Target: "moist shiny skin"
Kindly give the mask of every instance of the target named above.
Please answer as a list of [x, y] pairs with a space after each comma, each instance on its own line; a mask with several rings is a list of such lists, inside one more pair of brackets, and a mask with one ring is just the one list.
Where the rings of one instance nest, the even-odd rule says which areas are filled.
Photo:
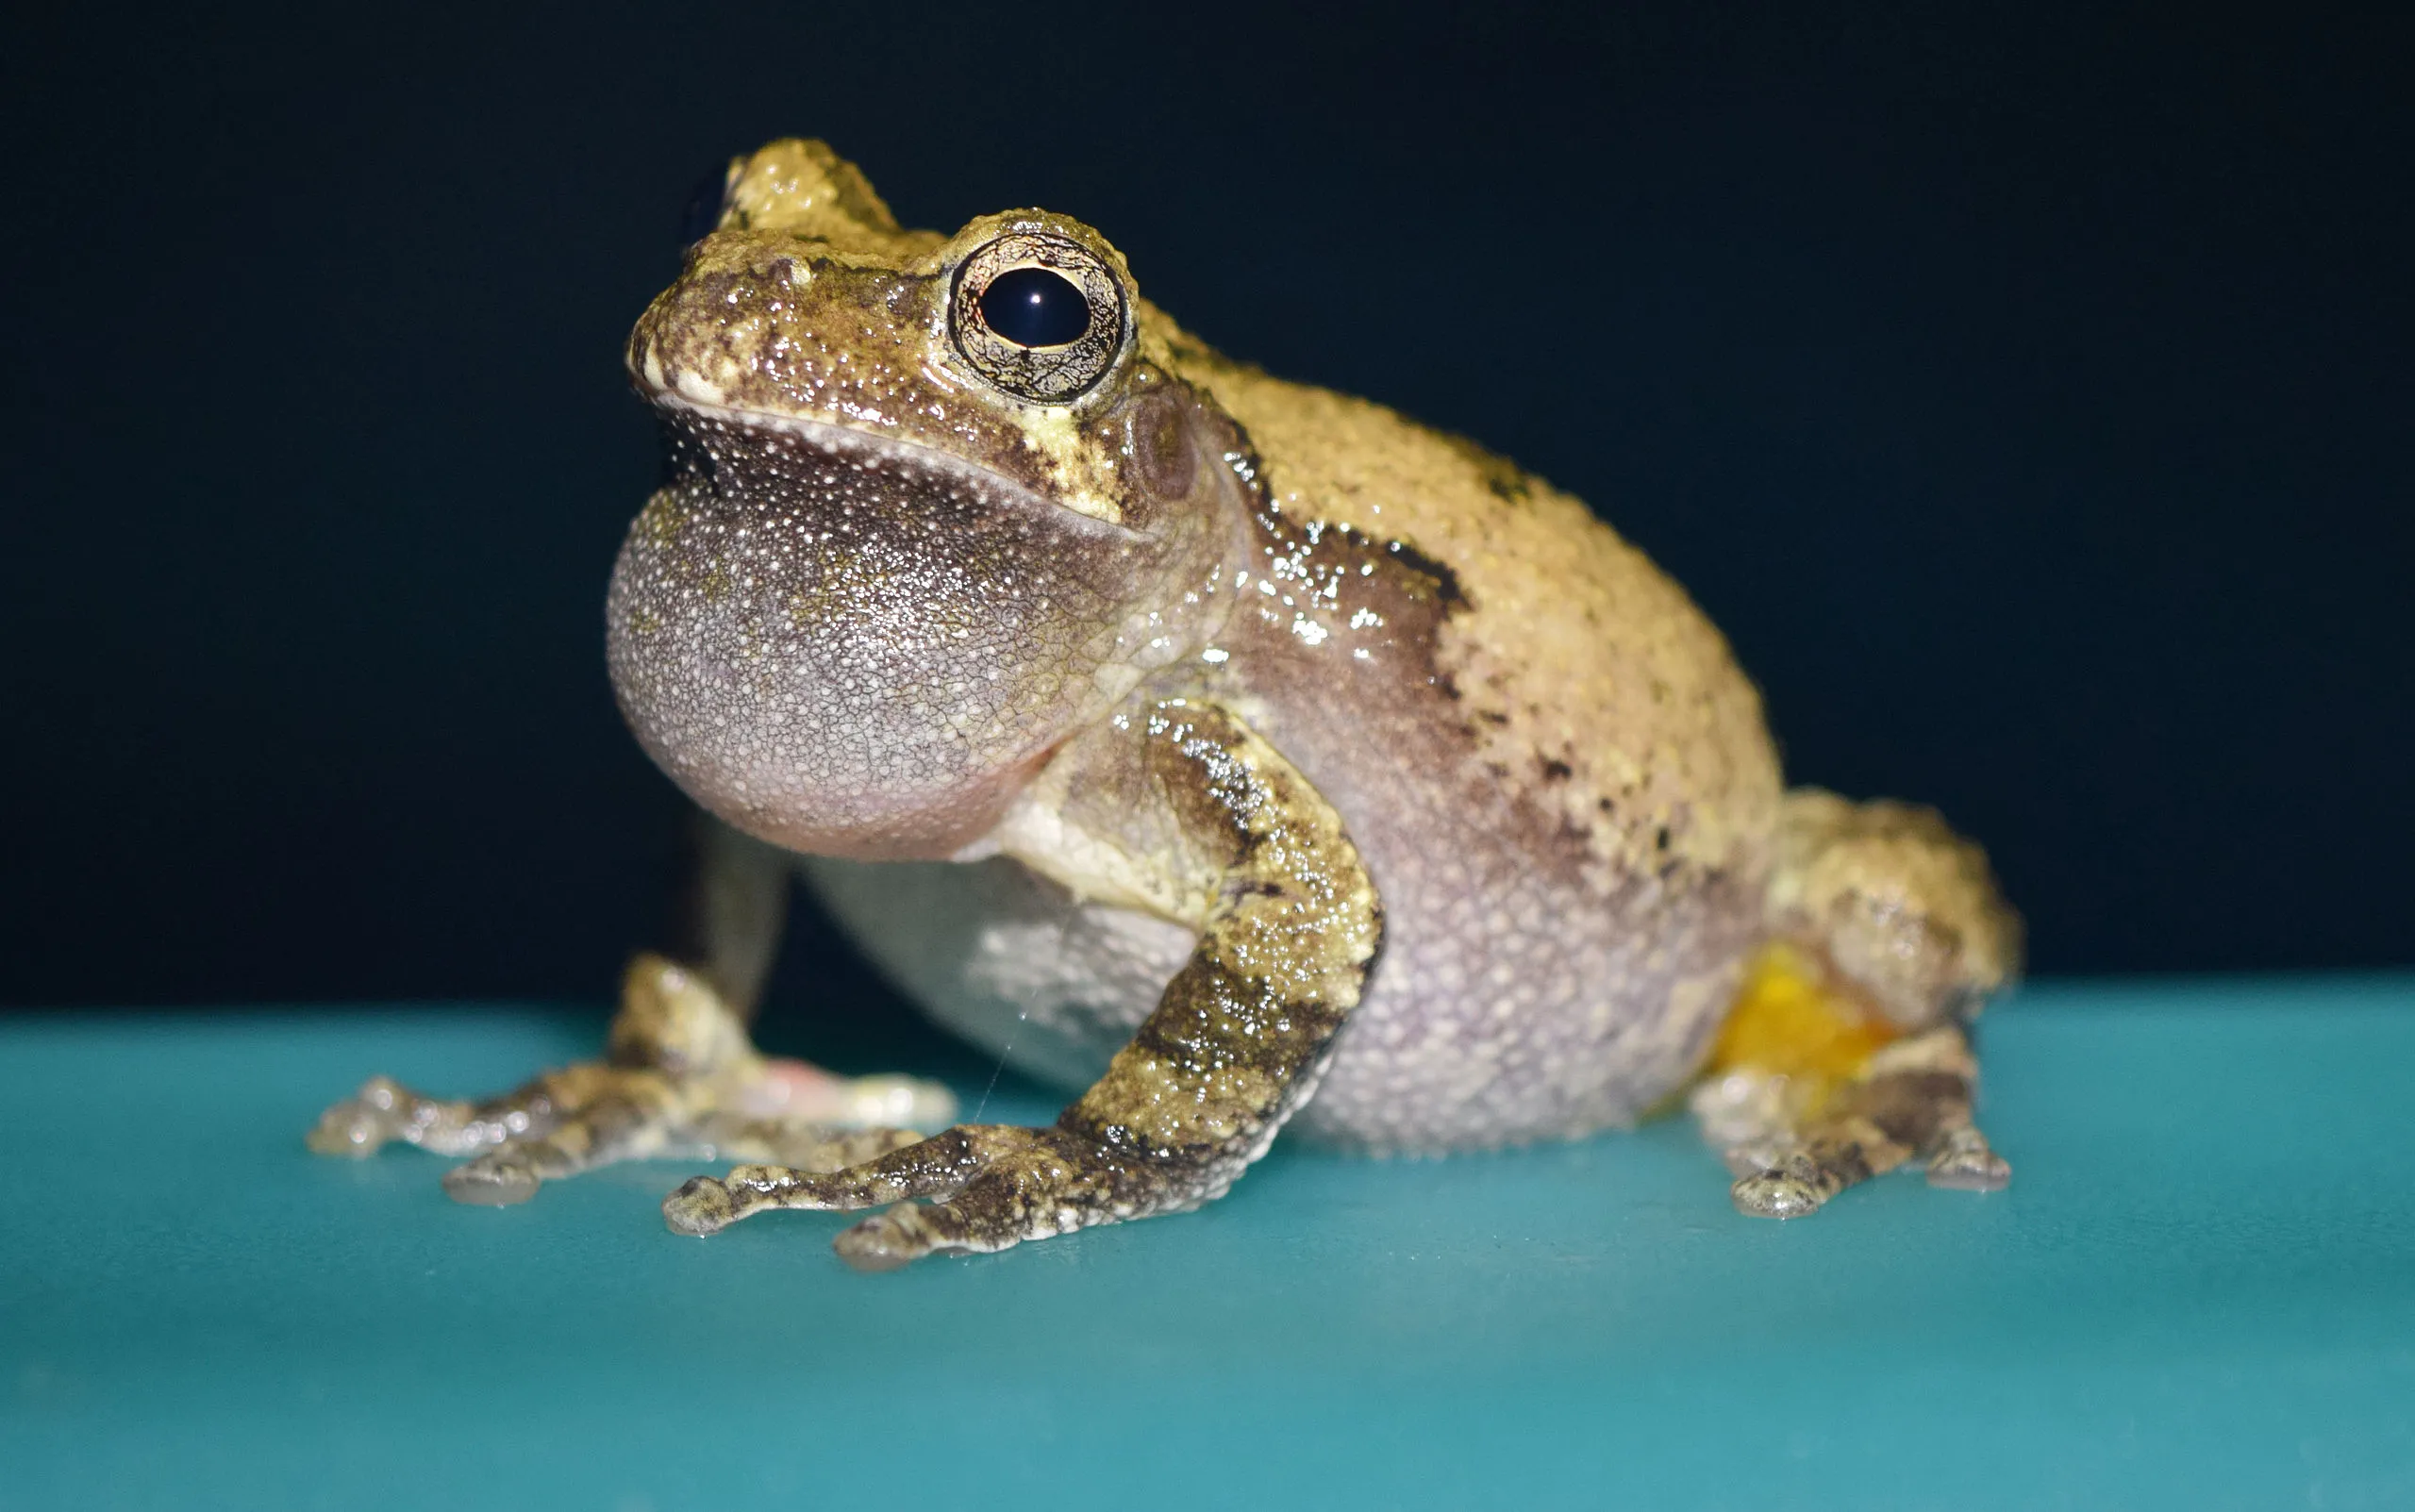
[[[1361, 1148], [1436, 1151], [1569, 1136], [1634, 1120], [1694, 1073], [1764, 922], [1781, 782], [1756, 693], [1717, 633], [1677, 587], [1573, 499], [1509, 463], [1368, 403], [1280, 380], [1217, 356], [1141, 298], [1118, 255], [1090, 227], [1036, 210], [981, 218], [952, 238], [899, 229], [858, 174], [815, 143], [779, 142], [739, 165], [722, 222], [630, 338], [630, 365], [671, 436], [669, 475], [629, 534], [609, 596], [610, 668], [625, 712], [649, 752], [696, 801], [744, 832], [816, 858], [808, 872], [876, 960], [942, 1019], [1043, 1075], [1088, 1080], [1151, 1010], [1209, 914], [1214, 888], [1119, 754], [1141, 711], [1183, 699], [1231, 711], [1336, 811], [1380, 899], [1384, 948], [1294, 1128]], [[1072, 399], [1040, 403], [1001, 389], [950, 327], [964, 264], [1008, 235], [1071, 245], [1125, 299], [1108, 366]]]
[[[1686, 595], [1574, 500], [1495, 456], [1367, 404], [1224, 359], [1143, 299], [1122, 256], [1091, 226], [1038, 209], [980, 216], [951, 236], [900, 228], [859, 173], [819, 143], [784, 140], [730, 164], [718, 221], [632, 331], [626, 362], [666, 435], [664, 477], [629, 531], [608, 591], [608, 665], [624, 715], [650, 756], [704, 808], [678, 922], [630, 962], [604, 1055], [479, 1100], [436, 1098], [377, 1076], [320, 1117], [311, 1148], [358, 1157], [396, 1140], [463, 1158], [443, 1179], [456, 1201], [507, 1206], [587, 1170], [687, 1148], [740, 1163], [683, 1183], [660, 1205], [672, 1232], [700, 1238], [768, 1210], [874, 1210], [832, 1241], [847, 1264], [875, 1271], [1191, 1209], [1224, 1195], [1286, 1126], [1362, 1150], [1439, 1151], [1580, 1135], [1687, 1097], [1745, 1216], [1789, 1219], [1916, 1159], [1933, 1187], [1994, 1191], [2012, 1171], [1974, 1121], [1979, 1070], [1968, 1025], [2017, 969], [2021, 931], [1977, 849], [1926, 807], [1782, 788], [1757, 693]], [[947, 1088], [891, 1075], [852, 1079], [758, 1053], [749, 1034], [798, 866], [878, 962], [937, 1017], [1028, 1069], [1083, 1089], [1046, 1125], [953, 1123]]]

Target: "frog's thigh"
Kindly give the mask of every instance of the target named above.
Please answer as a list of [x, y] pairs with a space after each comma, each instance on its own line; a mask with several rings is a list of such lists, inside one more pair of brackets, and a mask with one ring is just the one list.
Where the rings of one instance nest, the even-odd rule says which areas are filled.
[[[1132, 866], [1125, 882], [1203, 880], [1208, 894], [1199, 943], [1150, 1015], [1096, 1084], [1047, 1128], [965, 1125], [841, 1171], [820, 1173], [742, 1165], [724, 1179], [696, 1178], [665, 1200], [665, 1219], [675, 1231], [702, 1235], [772, 1208], [851, 1209], [905, 1203], [841, 1234], [837, 1249], [858, 1269], [885, 1270], [934, 1252], [988, 1252], [1094, 1224], [1186, 1210], [1222, 1194], [1264, 1150], [1312, 1088], [1346, 1014], [1357, 1004], [1381, 932], [1373, 885], [1332, 809], [1291, 768], [1228, 712], [1173, 701], [1147, 708], [1080, 773], [1083, 790], [1115, 795], [1086, 816], [1077, 803], [1052, 812], [1049, 829], [1087, 824], [1077, 853], [1103, 866]], [[1176, 856], [1136, 846], [1101, 860], [1118, 843], [1118, 808], [1170, 824]], [[1061, 863], [1062, 854], [1026, 857], [1037, 867]]]

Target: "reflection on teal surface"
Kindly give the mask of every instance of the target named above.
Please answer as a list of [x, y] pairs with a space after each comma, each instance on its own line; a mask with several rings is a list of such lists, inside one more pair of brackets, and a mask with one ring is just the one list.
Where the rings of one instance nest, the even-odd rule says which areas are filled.
[[[632, 1167], [552, 1188], [517, 1210], [455, 1207], [416, 1153], [355, 1165], [308, 1157], [299, 1138], [321, 1105], [377, 1069], [441, 1089], [483, 1090], [592, 1048], [596, 1022], [498, 1008], [181, 1019], [0, 1020], [0, 1157], [11, 1200], [0, 1228], [0, 1507], [736, 1507], [846, 1505], [1856, 1508], [2415, 1506], [2415, 1225], [2405, 1155], [2414, 1138], [2415, 978], [2037, 989], [1990, 1020], [1987, 1124], [2019, 1172], [2010, 1192], [1979, 1198], [1890, 1178], [1785, 1227], [1733, 1216], [1719, 1166], [1680, 1122], [1564, 1147], [1437, 1162], [1367, 1162], [1283, 1148], [1208, 1210], [871, 1278], [849, 1274], [825, 1248], [839, 1217], [774, 1214], [702, 1242], [666, 1234], [655, 1204], [687, 1167]], [[1000, 1087], [986, 1117], [1046, 1113], [1029, 1088]]]

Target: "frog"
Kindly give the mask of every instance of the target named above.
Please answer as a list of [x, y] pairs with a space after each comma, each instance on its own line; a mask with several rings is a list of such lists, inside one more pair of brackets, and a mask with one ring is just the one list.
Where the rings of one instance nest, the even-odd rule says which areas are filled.
[[[641, 746], [697, 807], [681, 924], [631, 960], [603, 1055], [481, 1101], [436, 1099], [379, 1076], [321, 1118], [311, 1147], [358, 1157], [396, 1140], [465, 1159], [444, 1177], [458, 1201], [504, 1206], [598, 1165], [691, 1151], [731, 1168], [681, 1184], [662, 1204], [669, 1229], [702, 1237], [768, 1210], [872, 1211], [834, 1240], [847, 1264], [873, 1271], [1195, 1208], [1224, 1196], [1281, 1134], [1365, 1155], [1428, 1155], [1574, 1139], [1686, 1108], [1725, 1162], [1731, 1205], [1747, 1216], [1798, 1219], [1880, 1172], [1919, 1164], [1937, 1188], [1995, 1190], [2011, 1171], [1976, 1124], [1976, 1017], [2019, 973], [2023, 930], [1980, 850], [1928, 807], [1786, 786], [1758, 692], [1718, 629], [1677, 584], [1579, 500], [1503, 457], [1385, 407], [1228, 359], [1142, 297], [1124, 257], [1092, 226], [1037, 208], [977, 216], [952, 234], [904, 228], [860, 170], [820, 141], [786, 138], [729, 162], [709, 224], [626, 341], [627, 373], [663, 433], [662, 478], [628, 529], [607, 591], [606, 655], [618, 705]], [[946, 1089], [908, 1077], [847, 1078], [758, 1052], [750, 1032], [792, 885], [803, 882], [905, 996], [1005, 1063], [1075, 1094], [1051, 1125], [958, 1122]]]

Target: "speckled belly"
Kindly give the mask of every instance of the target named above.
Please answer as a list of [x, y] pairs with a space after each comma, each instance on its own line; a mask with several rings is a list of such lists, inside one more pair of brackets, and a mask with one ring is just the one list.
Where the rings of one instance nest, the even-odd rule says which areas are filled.
[[[1702, 1061], [1758, 928], [1758, 904], [1743, 888], [1717, 885], [1667, 894], [1646, 879], [1609, 899], [1578, 897], [1504, 856], [1456, 863], [1425, 861], [1386, 890], [1388, 942], [1367, 996], [1353, 1015], [1318, 1092], [1291, 1127], [1322, 1142], [1383, 1152], [1471, 1149], [1563, 1138], [1632, 1122], [1683, 1084]], [[1128, 910], [1075, 903], [1062, 889], [1012, 862], [864, 864], [811, 857], [802, 863], [807, 878], [876, 964], [940, 1022], [1024, 1072], [1074, 1089], [1092, 1081], [1149, 1011], [1193, 945], [1189, 930]]]

